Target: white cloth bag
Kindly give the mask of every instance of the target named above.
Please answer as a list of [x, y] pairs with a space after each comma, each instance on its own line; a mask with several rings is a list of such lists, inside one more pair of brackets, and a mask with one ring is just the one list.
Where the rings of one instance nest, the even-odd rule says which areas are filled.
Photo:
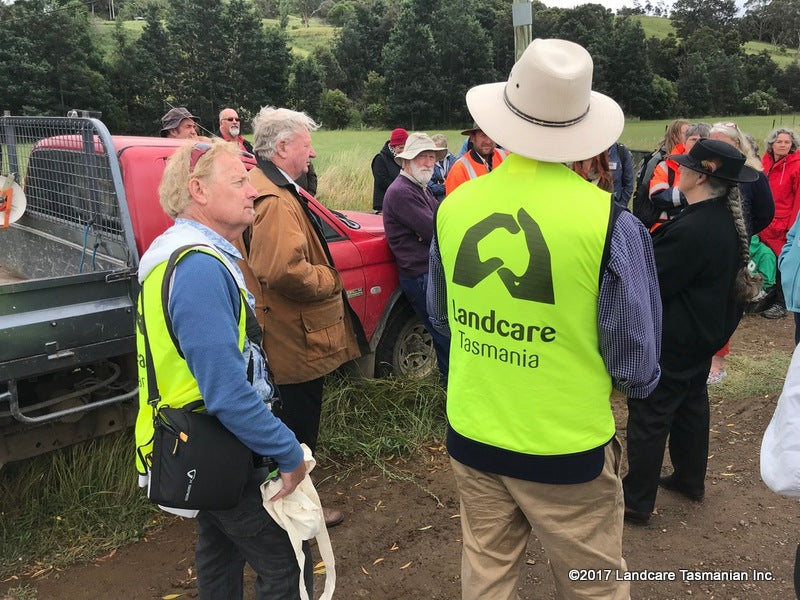
[[336, 582], [335, 561], [318, 494], [309, 476], [316, 463], [311, 451], [306, 444], [301, 444], [304, 454], [307, 472], [303, 480], [292, 493], [273, 502], [269, 499], [280, 491], [282, 484], [280, 479], [264, 482], [261, 486], [262, 497], [264, 507], [277, 524], [287, 531], [298, 561], [301, 573], [300, 580], [300, 592], [302, 600], [309, 600], [304, 578], [305, 557], [302, 548], [302, 541], [316, 538], [318, 550], [325, 565], [325, 580], [324, 591], [319, 600], [331, 600]]
[[766, 485], [773, 491], [784, 496], [800, 497], [800, 345], [794, 351], [788, 370], [782, 392], [777, 403], [776, 409], [762, 439], [760, 458], [760, 466], [761, 476]]

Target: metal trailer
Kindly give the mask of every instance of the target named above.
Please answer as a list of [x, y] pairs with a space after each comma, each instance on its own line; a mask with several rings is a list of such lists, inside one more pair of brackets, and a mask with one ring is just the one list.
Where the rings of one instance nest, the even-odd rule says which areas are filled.
[[23, 188], [27, 204], [23, 217], [0, 232], [0, 436], [0, 465], [128, 427], [135, 417], [137, 389], [134, 326], [137, 256], [120, 167], [109, 132], [99, 120], [89, 118], [0, 116], [0, 175], [9, 175]]

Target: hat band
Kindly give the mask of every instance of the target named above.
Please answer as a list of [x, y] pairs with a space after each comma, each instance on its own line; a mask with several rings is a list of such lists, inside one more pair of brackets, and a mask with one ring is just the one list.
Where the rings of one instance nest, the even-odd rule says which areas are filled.
[[538, 119], [519, 110], [512, 104], [508, 97], [506, 88], [503, 92], [503, 98], [506, 105], [513, 114], [533, 124], [546, 127], [566, 127], [577, 124], [585, 118], [589, 111], [588, 105], [584, 113], [577, 117], [577, 118], [565, 121], [550, 121]]

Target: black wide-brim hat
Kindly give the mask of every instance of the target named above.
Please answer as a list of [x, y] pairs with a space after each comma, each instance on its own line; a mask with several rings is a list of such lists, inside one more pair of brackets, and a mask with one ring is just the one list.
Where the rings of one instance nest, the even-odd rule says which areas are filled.
[[721, 140], [699, 139], [687, 154], [671, 155], [668, 158], [679, 164], [699, 173], [731, 182], [752, 182], [758, 179], [758, 172], [754, 169], [745, 165], [746, 157], [733, 146]]

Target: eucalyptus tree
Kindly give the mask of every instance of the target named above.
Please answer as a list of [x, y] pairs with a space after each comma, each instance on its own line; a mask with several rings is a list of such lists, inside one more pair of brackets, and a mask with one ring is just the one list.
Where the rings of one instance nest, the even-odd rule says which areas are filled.
[[383, 59], [382, 63], [387, 95], [386, 102], [388, 119], [393, 123], [411, 130], [437, 124], [434, 97], [437, 84], [437, 51], [430, 25], [431, 15], [428, 2], [424, 0], [403, 0], [399, 15], [382, 54]]
[[0, 46], [0, 91], [0, 108], [17, 112], [64, 115], [71, 108], [88, 109], [109, 112], [113, 106], [107, 83], [106, 63], [96, 45], [86, 3], [78, 0], [72, 0], [56, 5], [47, 0], [19, 0], [13, 4], [2, 7], [2, 42]]
[[465, 96], [468, 89], [475, 85], [496, 80], [497, 76], [493, 62], [493, 44], [488, 32], [481, 26], [476, 16], [476, 6], [474, 2], [464, 2], [460, 0], [442, 0], [431, 16], [431, 30], [437, 49], [435, 63], [429, 66], [435, 77], [434, 87], [429, 91], [430, 96], [435, 102], [436, 121], [438, 125], [454, 125], [458, 126], [469, 124], [471, 120], [466, 109]]

